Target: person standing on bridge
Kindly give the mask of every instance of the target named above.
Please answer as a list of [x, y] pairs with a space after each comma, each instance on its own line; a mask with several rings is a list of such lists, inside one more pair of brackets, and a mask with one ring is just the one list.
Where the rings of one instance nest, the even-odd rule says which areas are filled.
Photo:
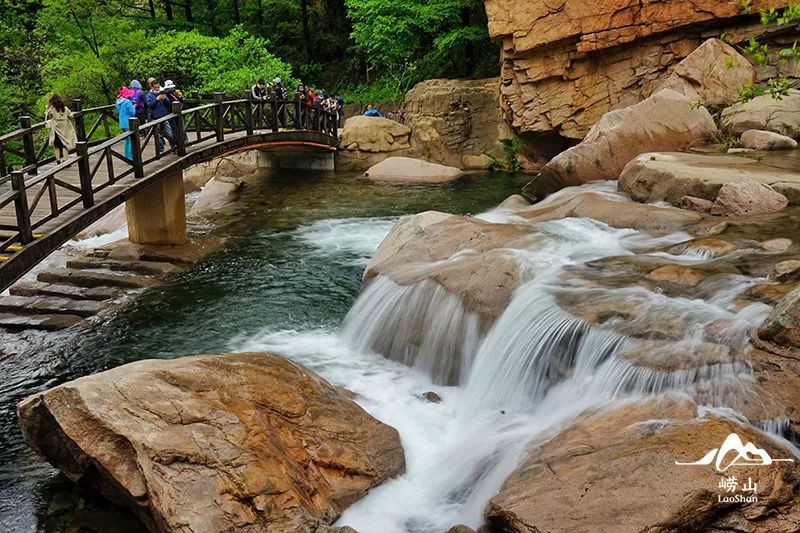
[[73, 113], [66, 105], [63, 98], [58, 95], [54, 95], [49, 99], [45, 114], [45, 123], [49, 130], [49, 144], [53, 147], [56, 159], [56, 164], [62, 162], [70, 150], [74, 149], [77, 143], [77, 137], [75, 128], [72, 121], [73, 117]]
[[134, 96], [131, 99], [134, 105], [136, 112], [136, 117], [141, 125], [147, 122], [147, 111], [146, 94], [143, 89], [142, 85], [139, 81], [134, 79], [130, 84], [130, 89], [134, 92]]
[[[146, 96], [147, 107], [150, 119], [154, 121], [171, 114], [171, 100], [168, 96], [167, 92], [162, 91], [159, 81], [154, 78], [149, 78], [148, 82], [150, 89]], [[173, 136], [172, 123], [169, 119], [161, 122], [158, 126], [160, 134], [157, 138], [156, 150], [159, 155], [164, 149], [164, 136], [169, 142], [171, 147], [175, 148], [175, 142]]]
[[[132, 100], [135, 95], [134, 91], [125, 87], [121, 87], [115, 105], [119, 118], [119, 126], [123, 132], [129, 131], [129, 119], [136, 117], [136, 110]], [[131, 139], [129, 136], [124, 139], [124, 157], [130, 161], [133, 159]]]

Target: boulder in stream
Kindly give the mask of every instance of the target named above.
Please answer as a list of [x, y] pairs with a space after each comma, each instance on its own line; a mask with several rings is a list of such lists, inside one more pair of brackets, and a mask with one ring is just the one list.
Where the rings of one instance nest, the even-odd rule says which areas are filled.
[[772, 342], [776, 344], [795, 348], [800, 347], [800, 289], [795, 289], [783, 298], [773, 310], [758, 329], [758, 336], [760, 339]]
[[378, 181], [402, 184], [441, 183], [453, 181], [460, 178], [463, 174], [460, 169], [428, 162], [418, 159], [406, 157], [390, 157], [373, 166], [364, 173], [364, 177], [372, 181]]
[[[799, 477], [793, 462], [774, 462], [768, 465], [742, 464], [724, 473], [716, 472], [714, 466], [683, 466], [675, 463], [696, 461], [722, 446], [730, 434], [736, 433], [743, 443], [751, 442], [775, 459], [792, 458], [791, 452], [754, 429], [714, 415], [699, 416], [695, 405], [688, 400], [667, 399], [625, 404], [615, 410], [588, 413], [551, 439], [531, 446], [527, 456], [487, 506], [485, 514], [490, 524], [500, 531], [518, 533], [541, 531], [556, 533], [581, 531], [648, 532], [688, 531], [741, 531], [770, 533], [794, 531], [800, 520]], [[757, 499], [735, 503], [719, 498], [746, 497], [754, 494], [742, 490], [750, 479]], [[720, 478], [734, 475], [738, 481], [734, 493], [719, 487]]]
[[223, 356], [199, 356], [168, 360], [143, 360], [72, 381], [25, 399], [17, 409], [26, 442], [72, 480], [93, 486], [109, 499], [132, 509], [151, 531], [167, 532], [266, 531], [314, 531], [319, 526], [329, 524], [372, 487], [404, 471], [404, 456], [397, 431], [377, 421], [315, 373], [274, 355], [252, 353]]
[[800, 137], [800, 90], [790, 89], [787, 95], [779, 100], [775, 98], [770, 94], [759, 96], [747, 102], [739, 103], [725, 109], [721, 115], [720, 125], [722, 130], [732, 135], [741, 135], [745, 132], [752, 129], [769, 131], [793, 138]]

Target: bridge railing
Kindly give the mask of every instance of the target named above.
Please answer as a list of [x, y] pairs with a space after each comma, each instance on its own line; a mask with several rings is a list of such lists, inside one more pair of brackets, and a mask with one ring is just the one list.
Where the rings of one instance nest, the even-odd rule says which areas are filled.
[[[80, 111], [82, 117], [94, 117], [88, 130], [83, 129], [74, 155], [62, 163], [44, 168], [38, 168], [45, 162], [53, 162], [52, 158], [37, 160], [27, 166], [0, 177], [0, 252], [16, 251], [35, 240], [39, 229], [45, 224], [72, 209], [88, 209], [95, 205], [96, 195], [126, 177], [144, 178], [146, 166], [167, 156], [183, 156], [191, 146], [207, 142], [223, 142], [227, 134], [243, 132], [251, 136], [256, 131], [278, 131], [282, 128], [318, 131], [335, 138], [339, 135], [335, 113], [308, 105], [300, 100], [253, 101], [249, 97], [225, 101], [218, 92], [212, 102], [184, 109], [180, 103], [173, 103], [173, 113], [141, 125], [136, 118], [130, 119], [129, 130], [112, 136], [110, 127], [103, 124], [110, 115], [109, 106]], [[23, 139], [44, 128], [43, 122], [11, 133], [0, 139]], [[100, 140], [88, 140], [98, 130], [108, 138]], [[125, 154], [125, 142], [130, 142], [130, 159]], [[77, 172], [79, 185], [73, 184]], [[73, 178], [73, 183], [66, 180], [70, 174]]]

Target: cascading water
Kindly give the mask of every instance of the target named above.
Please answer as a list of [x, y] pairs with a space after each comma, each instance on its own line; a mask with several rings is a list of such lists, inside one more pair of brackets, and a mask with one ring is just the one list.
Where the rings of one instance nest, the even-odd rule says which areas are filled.
[[[756, 304], [738, 310], [733, 301], [754, 280], [738, 275], [713, 276], [696, 288], [702, 299], [668, 296], [638, 285], [634, 279], [623, 285], [605, 286], [582, 269], [587, 263], [601, 258], [640, 256], [696, 265], [712, 259], [706, 256], [665, 254], [660, 248], [690, 239], [685, 233], [656, 237], [636, 231], [615, 229], [588, 219], [566, 219], [531, 225], [533, 235], [519, 260], [535, 266], [536, 276], [516, 291], [510, 304], [484, 335], [479, 317], [464, 308], [458, 297], [429, 280], [405, 286], [378, 276], [362, 293], [346, 318], [342, 331], [268, 331], [236, 344], [237, 350], [263, 350], [285, 354], [320, 372], [324, 377], [359, 394], [358, 402], [377, 418], [399, 429], [407, 459], [406, 474], [377, 488], [346, 511], [338, 523], [351, 526], [362, 533], [440, 533], [456, 523], [480, 526], [484, 507], [518, 463], [530, 441], [546, 439], [586, 409], [655, 394], [687, 394], [709, 407], [738, 409], [737, 403], [755, 384], [749, 367], [741, 361], [749, 330], [763, 320], [767, 307]], [[709, 325], [724, 324], [712, 349], [702, 340]], [[480, 216], [493, 222], [519, 221], [515, 214], [496, 212]], [[430, 389], [444, 398], [438, 406], [419, 398]], [[765, 430], [780, 432], [786, 423], [775, 419], [762, 424]], [[589, 307], [595, 310], [591, 323], [580, 313]], [[325, 239], [320, 250], [340, 249]], [[458, 386], [437, 385], [454, 376]], [[300, 237], [314, 244], [310, 229]], [[354, 251], [363, 259], [369, 255], [363, 248]], [[671, 355], [677, 351], [686, 357], [677, 361]], [[608, 198], [624, 201], [621, 197], [607, 193]], [[560, 198], [576, 191], [570, 190], [559, 193]]]

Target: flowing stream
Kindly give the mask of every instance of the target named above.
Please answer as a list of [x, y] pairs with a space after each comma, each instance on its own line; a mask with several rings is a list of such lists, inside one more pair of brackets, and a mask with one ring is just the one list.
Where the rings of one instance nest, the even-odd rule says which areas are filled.
[[[689, 239], [684, 233], [654, 235], [571, 218], [531, 225], [531, 239], [513, 255], [532, 274], [494, 324], [484, 324], [455, 297], [430, 281], [404, 287], [380, 276], [359, 295], [362, 270], [400, 215], [433, 209], [456, 213], [473, 213], [493, 223], [521, 222], [512, 212], [490, 209], [518, 189], [522, 180], [498, 175], [473, 176], [452, 186], [406, 189], [361, 183], [349, 175], [266, 176], [253, 183], [241, 209], [223, 229], [230, 240], [223, 250], [171, 282], [145, 292], [133, 304], [78, 331], [62, 335], [22, 337], [15, 346], [2, 345], [0, 412], [0, 523], [6, 531], [59, 531], [70, 525], [98, 531], [137, 531], [136, 521], [73, 487], [23, 445], [14, 416], [14, 405], [25, 396], [73, 378], [138, 359], [202, 353], [268, 351], [289, 357], [358, 394], [358, 401], [370, 414], [398, 429], [406, 453], [407, 473], [378, 487], [345, 512], [337, 524], [352, 526], [361, 533], [440, 533], [460, 522], [478, 528], [484, 507], [518, 463], [529, 442], [549, 436], [587, 408], [654, 394], [689, 394], [712, 408], [737, 407], [736, 402], [754, 384], [750, 369], [739, 361], [750, 328], [762, 320], [769, 308], [762, 304], [736, 305], [735, 300], [757, 277], [722, 273], [708, 277], [697, 289], [697, 297], [669, 296], [625, 278], [610, 282], [591, 265], [605, 258], [665, 258], [677, 264], [706, 265], [719, 260], [691, 253], [675, 253], [671, 246]], [[665, 368], [661, 359], [638, 365], [619, 355], [636, 347], [640, 333], [675, 328], [682, 333], [670, 341], [691, 354], [706, 326], [724, 320], [725, 352], [676, 368]], [[577, 317], [586, 303], [616, 311], [600, 326]], [[591, 186], [611, 198], [624, 202], [607, 184]], [[619, 307], [637, 309], [635, 317], [619, 318]], [[431, 390], [443, 400], [433, 404], [421, 396]], [[456, 384], [446, 385], [445, 375], [456, 376]]]

